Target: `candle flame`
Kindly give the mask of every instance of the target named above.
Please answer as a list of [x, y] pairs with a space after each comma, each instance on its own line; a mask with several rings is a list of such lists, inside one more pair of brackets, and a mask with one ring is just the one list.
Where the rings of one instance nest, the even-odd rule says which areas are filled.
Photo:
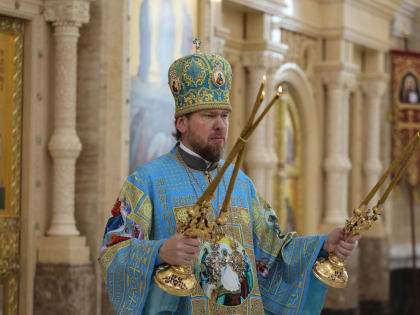
[[263, 75], [263, 82], [265, 85], [266, 81], [266, 75]]
[[283, 91], [283, 90], [282, 86], [279, 86], [277, 92], [278, 95], [281, 95]]

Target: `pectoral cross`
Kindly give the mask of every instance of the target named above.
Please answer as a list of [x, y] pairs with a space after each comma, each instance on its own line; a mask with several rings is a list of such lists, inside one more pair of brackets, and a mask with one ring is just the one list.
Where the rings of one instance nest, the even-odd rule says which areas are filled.
[[194, 39], [193, 44], [197, 45], [196, 46], [196, 53], [200, 53], [201, 52], [200, 50], [202, 41], [198, 38], [198, 37]]

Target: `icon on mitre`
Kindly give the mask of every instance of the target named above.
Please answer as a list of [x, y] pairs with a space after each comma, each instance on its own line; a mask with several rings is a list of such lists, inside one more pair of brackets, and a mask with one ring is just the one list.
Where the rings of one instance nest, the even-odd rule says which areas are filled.
[[225, 76], [223, 72], [222, 64], [218, 62], [217, 62], [214, 67], [213, 75], [212, 76], [212, 80], [214, 84], [215, 85], [220, 88], [221, 87], [225, 84], [226, 81]]

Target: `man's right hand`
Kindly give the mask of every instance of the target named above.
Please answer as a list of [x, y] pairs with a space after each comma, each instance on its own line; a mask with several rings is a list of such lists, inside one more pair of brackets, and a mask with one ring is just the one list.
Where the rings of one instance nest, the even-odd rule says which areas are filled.
[[159, 250], [159, 255], [162, 260], [166, 263], [172, 265], [191, 265], [195, 260], [200, 250], [200, 242], [196, 239], [187, 237], [181, 234], [177, 233], [163, 243]]

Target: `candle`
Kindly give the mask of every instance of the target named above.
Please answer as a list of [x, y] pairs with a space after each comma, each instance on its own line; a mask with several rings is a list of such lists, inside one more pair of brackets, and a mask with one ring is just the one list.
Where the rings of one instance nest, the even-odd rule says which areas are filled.
[[[402, 161], [400, 160], [402, 159], [396, 159], [401, 162], [394, 177], [386, 189], [386, 190], [383, 195], [378, 201], [376, 206], [378, 207], [383, 204], [386, 200], [388, 196], [396, 184], [400, 179], [403, 173], [403, 172], [407, 165], [411, 157], [416, 151], [418, 147], [420, 138], [420, 132], [417, 132], [416, 136], [413, 137], [410, 141], [408, 145], [404, 149], [402, 154], [404, 155]], [[393, 170], [391, 167], [391, 171]]]
[[264, 110], [256, 120], [255, 122], [249, 130], [248, 136], [247, 134], [246, 137], [247, 139], [249, 136], [255, 129], [261, 121], [266, 114], [274, 104], [280, 97], [282, 94], [282, 88], [280, 85], [275, 95], [269, 103]]
[[260, 86], [260, 88], [258, 92], [254, 106], [254, 107], [256, 106], [258, 107], [257, 103], [262, 101], [263, 100], [263, 96], [261, 95], [263, 95], [266, 82], [266, 77], [264, 74], [262, 82]]
[[[417, 146], [417, 142], [420, 137], [420, 132], [418, 132], [409, 142], [399, 154], [389, 167], [382, 176], [377, 183], [371, 190], [359, 206], [360, 209], [363, 205], [367, 205], [391, 173], [396, 169], [398, 169], [398, 167], [404, 159], [406, 157], [412, 155], [411, 150]], [[389, 193], [384, 197], [386, 198]]]

